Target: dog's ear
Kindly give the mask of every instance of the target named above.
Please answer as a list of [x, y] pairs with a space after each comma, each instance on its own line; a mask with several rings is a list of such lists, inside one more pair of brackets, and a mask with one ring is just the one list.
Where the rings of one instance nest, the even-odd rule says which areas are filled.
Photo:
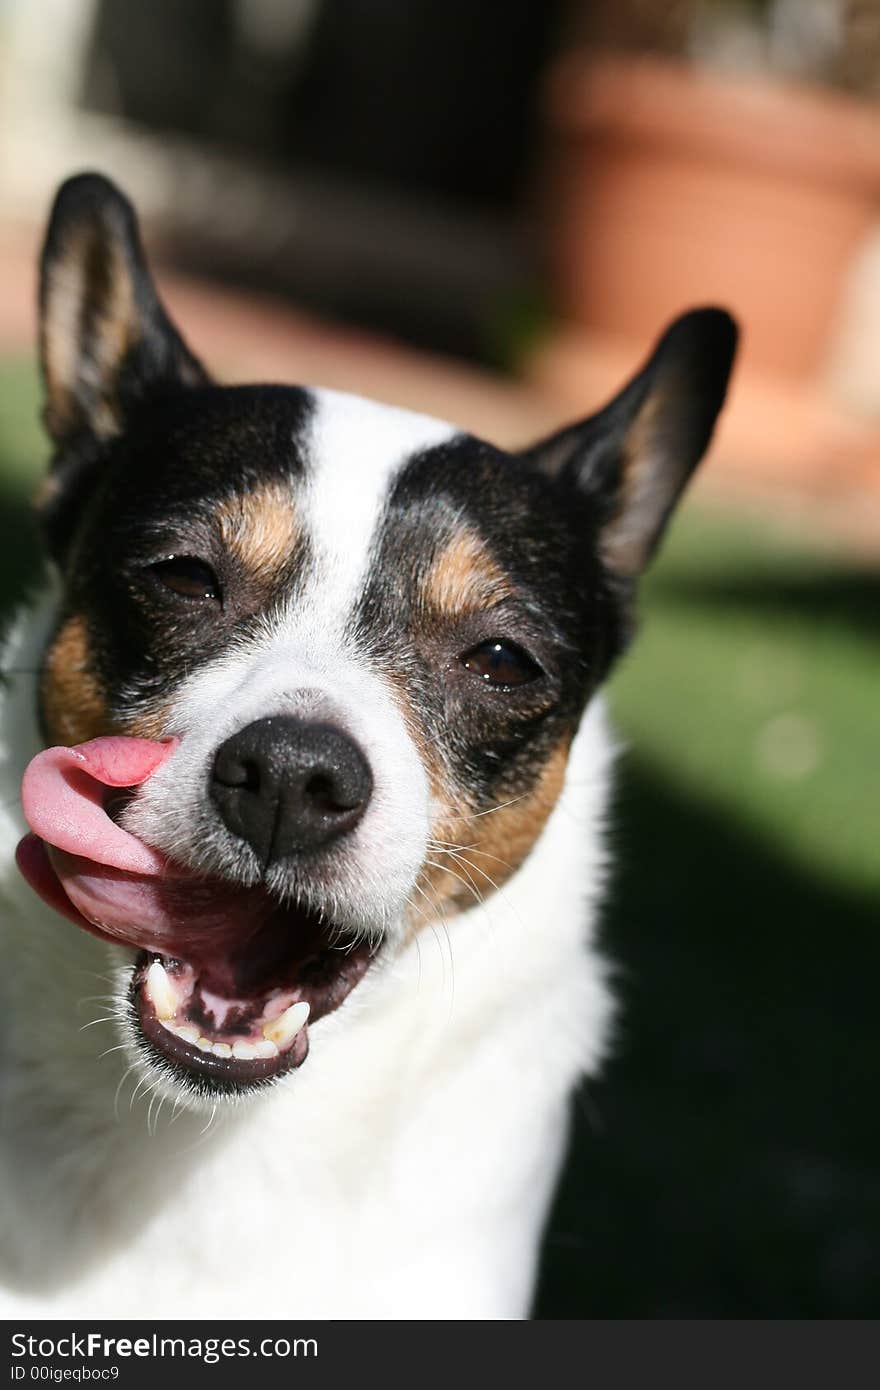
[[666, 330], [643, 369], [603, 410], [526, 451], [525, 456], [558, 478], [561, 485], [574, 487], [594, 505], [598, 519], [600, 560], [611, 577], [625, 584], [636, 579], [651, 558], [681, 492], [709, 444], [717, 416], [724, 401], [738, 336], [736, 325], [726, 311], [704, 307], [681, 316]]
[[209, 383], [208, 377], [167, 317], [148, 270], [133, 209], [121, 192], [100, 174], [83, 174], [66, 181], [58, 191], [51, 213], [40, 266], [40, 358], [46, 398], [44, 420], [56, 448], [50, 474], [36, 498], [49, 548], [56, 560], [62, 560], [81, 511], [114, 438], [125, 429], [127, 416], [138, 403]]
[[207, 382], [206, 374], [173, 327], [162, 306], [146, 264], [135, 214], [129, 202], [111, 182], [98, 174], [83, 174], [67, 180], [56, 194], [42, 254], [40, 282], [40, 356], [46, 395], [45, 421], [51, 437], [60, 450], [85, 438], [104, 442], [123, 430], [126, 412], [140, 400], [154, 394]]

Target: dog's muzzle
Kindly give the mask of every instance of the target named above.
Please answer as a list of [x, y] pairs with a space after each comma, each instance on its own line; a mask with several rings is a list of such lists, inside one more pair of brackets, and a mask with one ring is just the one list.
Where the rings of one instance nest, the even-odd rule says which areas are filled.
[[[24, 812], [34, 832], [18, 846], [18, 864], [28, 881], [51, 907], [100, 939], [141, 951], [132, 968], [128, 1015], [133, 1037], [147, 1046], [167, 1077], [195, 1083], [203, 1092], [239, 1092], [266, 1083], [301, 1065], [309, 1051], [308, 1025], [336, 1009], [361, 980], [378, 946], [294, 896], [274, 896], [262, 882], [249, 887], [198, 873], [138, 840], [108, 814], [120, 789], [138, 789], [173, 755], [179, 743], [107, 736], [73, 748], [47, 749], [30, 762], [21, 788]], [[215, 759], [215, 794], [225, 797], [224, 816], [267, 859], [329, 844], [354, 826], [369, 800], [373, 782], [367, 765], [353, 741], [333, 727], [277, 717], [258, 721], [224, 744]]]

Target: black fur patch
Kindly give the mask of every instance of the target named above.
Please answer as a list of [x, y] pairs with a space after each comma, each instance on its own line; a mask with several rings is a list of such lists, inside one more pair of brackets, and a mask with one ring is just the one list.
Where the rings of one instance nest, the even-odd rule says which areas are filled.
[[[351, 634], [394, 679], [403, 679], [426, 746], [437, 751], [446, 769], [476, 806], [521, 793], [539, 775], [551, 750], [572, 733], [587, 700], [604, 675], [620, 643], [618, 610], [596, 555], [597, 533], [595, 510], [572, 489], [548, 477], [527, 463], [468, 436], [459, 436], [414, 458], [404, 467], [392, 488], [371, 559], [368, 584], [351, 621]], [[515, 592], [491, 610], [448, 621], [425, 606], [421, 598], [431, 566], [464, 525], [477, 534]], [[493, 637], [510, 639], [530, 653], [544, 672], [540, 679], [509, 691], [488, 688], [462, 665], [461, 654]]]
[[[88, 495], [72, 516], [65, 566], [65, 597], [60, 622], [75, 613], [86, 617], [92, 641], [91, 658], [116, 727], [125, 726], [141, 711], [162, 704], [187, 674], [250, 631], [254, 618], [294, 592], [311, 563], [307, 536], [298, 539], [271, 592], [223, 545], [218, 516], [224, 505], [274, 481], [294, 487], [307, 470], [305, 439], [314, 405], [307, 390], [278, 387], [205, 388], [177, 394], [134, 410], [126, 433], [105, 445], [95, 463]], [[187, 600], [168, 594], [151, 574], [150, 566], [172, 555], [197, 557], [211, 566], [221, 584], [222, 602]]]

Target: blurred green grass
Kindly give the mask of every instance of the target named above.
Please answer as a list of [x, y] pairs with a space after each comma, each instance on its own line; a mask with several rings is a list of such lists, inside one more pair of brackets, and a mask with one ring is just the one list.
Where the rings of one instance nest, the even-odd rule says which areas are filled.
[[17, 360], [0, 359], [0, 619], [24, 592], [39, 569], [39, 540], [30, 500], [48, 458], [49, 451], [40, 426], [41, 401], [36, 372], [30, 365]]
[[[712, 513], [687, 504], [642, 592], [642, 631], [611, 682], [611, 703], [624, 746], [610, 834], [616, 871], [602, 929], [602, 944], [614, 964], [621, 1015], [607, 1069], [579, 1097], [572, 1151], [547, 1235], [537, 1307], [538, 1316], [875, 1316], [880, 1310], [880, 1132], [874, 1100], [878, 1029], [875, 982], [880, 976], [880, 867], [877, 796], [880, 573], [821, 546], [794, 540], [774, 520]], [[38, 388], [29, 366], [0, 361], [0, 609], [6, 609], [35, 573], [37, 543], [27, 501], [48, 452], [38, 426]]]
[[40, 424], [41, 397], [36, 371], [27, 363], [14, 359], [0, 359], [0, 480], [4, 496], [22, 497], [27, 495], [36, 481], [46, 456], [46, 446]]
[[867, 753], [877, 746], [880, 568], [869, 572], [830, 550], [797, 543], [780, 527], [686, 510], [654, 571], [647, 578], [642, 598], [643, 630], [612, 684], [612, 701], [619, 725], [641, 757], [650, 759], [658, 774], [711, 808], [725, 811], [797, 865], [834, 881], [880, 892], [877, 766]]

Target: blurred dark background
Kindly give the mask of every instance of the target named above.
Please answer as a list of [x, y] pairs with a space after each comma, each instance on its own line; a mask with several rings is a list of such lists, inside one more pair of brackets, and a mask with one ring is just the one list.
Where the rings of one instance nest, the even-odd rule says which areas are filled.
[[0, 17], [0, 602], [6, 612], [37, 571], [39, 551], [27, 501], [45, 461], [34, 360], [34, 266], [43, 217], [56, 182], [76, 168], [99, 167], [121, 181], [143, 212], [164, 293], [199, 353], [228, 377], [318, 381], [448, 417], [501, 443], [516, 443], [593, 408], [634, 369], [669, 316], [710, 298], [731, 305], [743, 324], [744, 348], [730, 406], [701, 477], [642, 596], [643, 633], [611, 683], [610, 699], [625, 743], [610, 833], [616, 867], [600, 940], [614, 967], [621, 1014], [607, 1068], [578, 1095], [572, 1149], [545, 1242], [537, 1317], [872, 1317], [880, 1311], [880, 1127], [872, 1097], [879, 1046], [874, 984], [880, 965], [880, 867], [876, 781], [880, 582], [880, 5], [862, 0], [511, 1], [505, 6], [378, 0], [56, 0], [51, 24], [26, 0], [5, 0]]
[[192, 239], [178, 229], [174, 250], [178, 260], [204, 268], [207, 253], [214, 269], [237, 281], [283, 290], [303, 305], [453, 352], [481, 357], [490, 350], [486, 324], [533, 274], [526, 234], [518, 225], [532, 153], [536, 91], [560, 21], [560, 3], [513, 0], [502, 9], [459, 1], [420, 3], [405, 14], [394, 0], [328, 0], [320, 4], [238, 6], [231, 0], [163, 0], [151, 6], [128, 6], [105, 0], [98, 6], [83, 79], [84, 102], [171, 138], [188, 137], [285, 176], [288, 197], [297, 196], [301, 214], [282, 225], [267, 207], [267, 222], [243, 248], [221, 234], [209, 238], [199, 221]]

